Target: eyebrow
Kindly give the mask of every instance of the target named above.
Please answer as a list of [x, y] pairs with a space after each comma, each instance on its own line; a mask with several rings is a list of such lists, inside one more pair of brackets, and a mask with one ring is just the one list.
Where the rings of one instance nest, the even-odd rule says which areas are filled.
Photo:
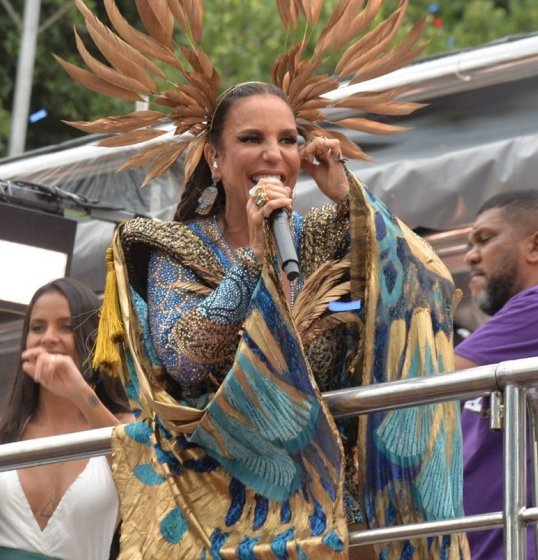
[[471, 230], [469, 234], [469, 240], [480, 236], [484, 234], [485, 233], [490, 233], [495, 234], [496, 230], [495, 229], [488, 226], [481, 226], [476, 229]]
[[[72, 317], [68, 316], [64, 316], [66, 317], [60, 317], [56, 319], [54, 319], [54, 322], [65, 322], [67, 321], [72, 322]], [[43, 322], [47, 322], [48, 320], [44, 318], [38, 317], [30, 319], [30, 324], [34, 323]]]
[[[242, 129], [238, 131], [238, 134], [263, 134], [263, 131], [260, 129], [250, 128], [248, 129]], [[279, 135], [280, 134], [291, 134], [298, 135], [299, 133], [297, 129], [295, 128], [291, 128], [280, 131]]]

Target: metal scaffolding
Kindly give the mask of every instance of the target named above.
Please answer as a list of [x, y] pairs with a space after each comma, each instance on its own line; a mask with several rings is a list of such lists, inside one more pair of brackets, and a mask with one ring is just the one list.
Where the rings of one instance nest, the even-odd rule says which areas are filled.
[[[397, 540], [504, 527], [505, 560], [527, 560], [525, 531], [528, 524], [535, 524], [535, 538], [537, 538], [538, 507], [530, 507], [525, 503], [527, 494], [527, 480], [525, 471], [527, 448], [527, 417], [529, 417], [533, 466], [532, 480], [535, 506], [538, 498], [537, 472], [538, 448], [537, 400], [533, 387], [538, 386], [538, 357], [505, 362], [438, 375], [324, 393], [323, 397], [335, 418], [451, 400], [461, 400], [492, 394], [496, 413], [492, 414], [492, 425], [503, 427], [504, 447], [504, 509], [500, 512], [493, 512], [447, 520], [352, 532], [349, 536], [351, 546], [380, 543]], [[111, 427], [7, 444], [0, 446], [0, 471], [15, 469], [111, 453]]]

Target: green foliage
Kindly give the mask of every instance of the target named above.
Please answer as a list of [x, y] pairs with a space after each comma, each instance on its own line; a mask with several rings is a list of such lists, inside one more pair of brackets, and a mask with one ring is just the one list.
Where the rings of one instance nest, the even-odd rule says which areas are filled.
[[[39, 147], [80, 136], [79, 132], [64, 124], [62, 120], [88, 120], [112, 114], [121, 114], [134, 110], [131, 102], [110, 99], [89, 91], [71, 80], [51, 56], [52, 51], [75, 64], [80, 64], [72, 32], [73, 24], [85, 38], [82, 19], [75, 8], [71, 7], [63, 16], [39, 35], [36, 58], [30, 114], [42, 108], [47, 110], [48, 118], [28, 126], [27, 149]], [[210, 55], [221, 75], [224, 87], [240, 81], [256, 79], [269, 80], [272, 61], [298, 38], [287, 36], [280, 23], [274, 2], [270, 0], [205, 0], [205, 18], [203, 46]], [[411, 0], [406, 14], [406, 29], [426, 13], [424, 39], [430, 42], [423, 56], [469, 48], [512, 35], [538, 30], [538, 2], [533, 0], [447, 0]], [[6, 154], [10, 127], [10, 116], [21, 31], [8, 16], [0, 3], [0, 59], [4, 62], [0, 67], [0, 156]], [[42, 3], [40, 22], [44, 22], [65, 6], [65, 0], [48, 0]], [[131, 0], [116, 0], [121, 10], [132, 23], [136, 20], [135, 3]], [[101, 0], [86, 0], [87, 5], [104, 21], [108, 21]], [[385, 0], [383, 7], [385, 16], [398, 6], [398, 0]], [[326, 15], [338, 0], [326, 0], [324, 8]], [[12, 3], [19, 11], [23, 2]]]
[[[538, 3], [534, 0], [451, 0], [411, 0], [407, 13], [407, 21], [416, 21], [426, 13], [426, 24], [423, 38], [430, 42], [423, 56], [434, 55], [478, 46], [513, 35], [538, 31]], [[395, 7], [397, 0], [387, 0], [384, 4], [384, 11]]]
[[[302, 39], [304, 33], [312, 35], [314, 30], [306, 30], [302, 27], [294, 33], [287, 33], [281, 24], [275, 2], [271, 0], [226, 0], [226, 9], [223, 11], [223, 0], [206, 0], [206, 21], [204, 29], [204, 47], [211, 56], [222, 78], [224, 88], [239, 82], [251, 80], [269, 80], [271, 75], [271, 66], [276, 57], [286, 49]], [[320, 22], [325, 22], [338, 0], [325, 0]], [[319, 23], [317, 31], [322, 27]]]
[[[58, 21], [45, 29], [39, 34], [36, 49], [32, 94], [30, 104], [30, 114], [42, 109], [47, 111], [48, 117], [33, 124], [29, 123], [27, 131], [27, 150], [61, 142], [83, 134], [61, 122], [65, 120], [88, 119], [130, 109], [132, 104], [110, 100], [96, 94], [73, 82], [66, 74], [53, 57], [52, 52], [78, 65], [80, 60], [76, 51], [72, 29], [75, 24], [84, 37], [82, 19], [75, 8], [71, 7]], [[7, 155], [9, 132], [11, 125], [10, 118], [18, 60], [19, 42], [22, 31], [0, 8], [0, 58], [5, 62], [0, 69], [0, 155]], [[41, 25], [65, 6], [65, 0], [48, 0], [42, 3], [40, 17]], [[94, 10], [99, 1], [87, 0], [87, 5]]]

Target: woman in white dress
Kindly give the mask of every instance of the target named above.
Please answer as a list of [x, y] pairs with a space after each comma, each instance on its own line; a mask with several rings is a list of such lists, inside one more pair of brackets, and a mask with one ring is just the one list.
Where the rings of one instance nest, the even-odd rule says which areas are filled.
[[[98, 322], [99, 299], [88, 287], [72, 279], [62, 278], [41, 287], [32, 297], [23, 326], [21, 359], [15, 376], [0, 409], [0, 444], [109, 426], [132, 420], [127, 399], [119, 381], [91, 369], [91, 358]], [[118, 499], [107, 458], [95, 457], [0, 473], [0, 559], [108, 560], [114, 532], [118, 524]]]

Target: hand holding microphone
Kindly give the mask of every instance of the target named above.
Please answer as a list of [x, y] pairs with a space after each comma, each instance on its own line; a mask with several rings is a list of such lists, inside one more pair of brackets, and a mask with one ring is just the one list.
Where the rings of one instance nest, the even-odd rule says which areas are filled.
[[[283, 269], [289, 281], [297, 279], [299, 272], [299, 265], [298, 258], [291, 231], [287, 211], [283, 208], [278, 208], [270, 214], [269, 218], [271, 230], [278, 250]], [[248, 192], [257, 207], [263, 212], [264, 207], [269, 198], [265, 189], [265, 184], [262, 179]]]
[[281, 208], [273, 212], [269, 218], [272, 231], [279, 254], [283, 269], [289, 281], [293, 281], [297, 279], [299, 275], [299, 265], [298, 258], [290, 229], [289, 221], [287, 211]]

